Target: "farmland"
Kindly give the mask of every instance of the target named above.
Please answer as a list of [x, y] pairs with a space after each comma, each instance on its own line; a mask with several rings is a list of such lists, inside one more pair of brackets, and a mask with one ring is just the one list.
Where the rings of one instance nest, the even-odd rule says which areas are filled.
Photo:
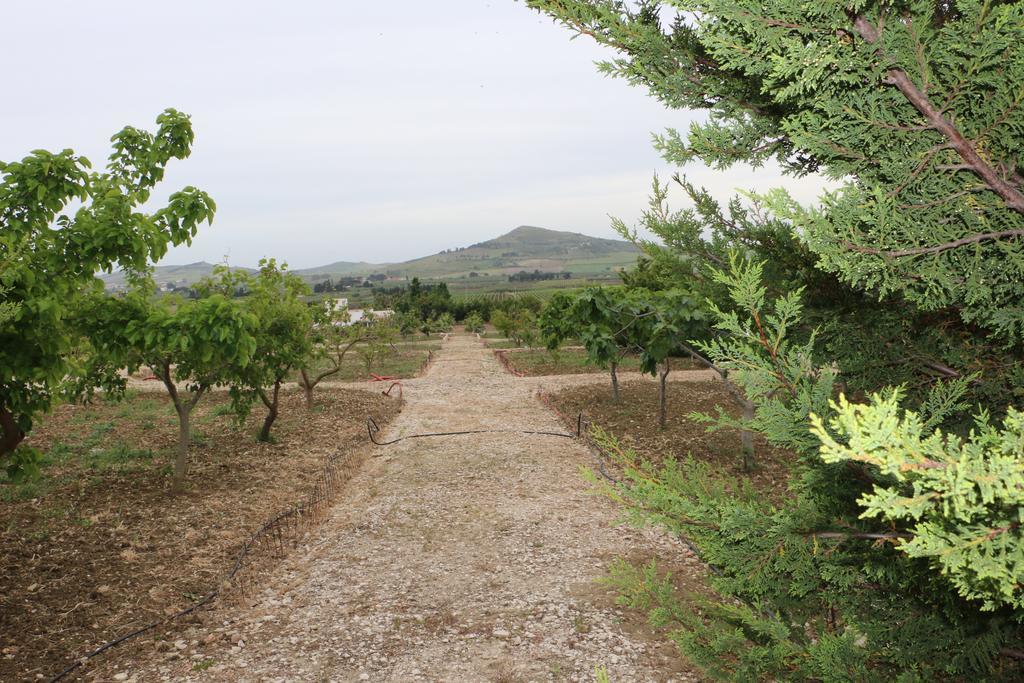
[[[0, 676], [3, 681], [551, 681], [1022, 681], [1024, 668], [1024, 2], [631, 2], [548, 0], [496, 3], [311, 3], [249, 8], [185, 2], [169, 13], [137, 2], [129, 12], [65, 2], [56, 21], [33, 3], [9, 3], [7, 88], [14, 94], [0, 136]], [[590, 44], [600, 78], [587, 82], [539, 31]], [[670, 114], [646, 147], [648, 114]], [[619, 237], [519, 225], [525, 219]]]

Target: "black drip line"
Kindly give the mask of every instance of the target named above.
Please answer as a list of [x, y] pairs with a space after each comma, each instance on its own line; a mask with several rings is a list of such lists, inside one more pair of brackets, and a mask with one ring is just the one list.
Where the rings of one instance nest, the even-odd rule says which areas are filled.
[[[375, 435], [382, 431], [372, 416], [367, 418], [367, 432], [372, 443], [378, 446], [386, 446], [398, 443], [405, 440], [411, 439], [454, 436], [476, 434], [494, 434], [498, 433], [552, 436], [564, 438], [581, 438], [583, 418], [581, 412], [577, 419], [576, 434], [571, 433], [533, 430], [484, 429], [476, 430], [468, 430], [414, 434], [383, 442], [377, 440]], [[380, 457], [381, 454], [373, 457]]]

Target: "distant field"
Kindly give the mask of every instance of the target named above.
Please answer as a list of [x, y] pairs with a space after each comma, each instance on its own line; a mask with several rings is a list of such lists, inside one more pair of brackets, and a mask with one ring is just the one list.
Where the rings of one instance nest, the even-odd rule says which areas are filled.
[[610, 274], [605, 277], [573, 278], [566, 280], [553, 280], [530, 282], [509, 282], [507, 278], [480, 278], [450, 279], [445, 281], [452, 295], [457, 298], [466, 298], [481, 295], [507, 291], [518, 292], [528, 292], [542, 298], [547, 298], [557, 291], [571, 290], [593, 285], [621, 284], [621, 279], [615, 274]]

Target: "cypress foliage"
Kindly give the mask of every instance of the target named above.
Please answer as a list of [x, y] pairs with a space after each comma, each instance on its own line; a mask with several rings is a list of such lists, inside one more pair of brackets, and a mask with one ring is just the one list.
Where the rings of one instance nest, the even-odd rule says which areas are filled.
[[[608, 0], [529, 0], [529, 4], [619, 53], [599, 68], [647, 89], [669, 107], [707, 110], [706, 121], [656, 138], [665, 159], [681, 165], [696, 159], [716, 168], [773, 161], [792, 174], [821, 173], [841, 184], [814, 208], [802, 207], [780, 189], [746, 195], [723, 206], [683, 178], [676, 178], [694, 207], [669, 211], [666, 187], [655, 181], [651, 204], [640, 221], [660, 242], [642, 244], [649, 260], [633, 277], [644, 282], [681, 280], [710, 300], [717, 334], [697, 345], [756, 403], [755, 416], [742, 424], [799, 455], [790, 498], [774, 507], [735, 482], [720, 481], [697, 462], [652, 467], [605, 435], [605, 446], [626, 468], [624, 484], [604, 487], [640, 521], [662, 523], [689, 539], [716, 570], [713, 596], [678, 597], [656, 569], [620, 567], [613, 577], [628, 603], [649, 609], [691, 659], [712, 676], [734, 680], [796, 679], [847, 680], [1021, 679], [1022, 673], [1024, 470], [1024, 307], [1024, 178], [1018, 167], [1024, 146], [1024, 2], [912, 2], [686, 1], [628, 3]], [[736, 422], [719, 415], [703, 417], [713, 427]]]

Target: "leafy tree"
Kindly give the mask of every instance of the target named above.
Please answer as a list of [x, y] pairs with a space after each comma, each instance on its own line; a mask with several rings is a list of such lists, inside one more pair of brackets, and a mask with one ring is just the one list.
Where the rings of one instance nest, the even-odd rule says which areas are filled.
[[169, 246], [190, 242], [201, 222], [211, 221], [216, 207], [208, 195], [190, 186], [171, 195], [166, 205], [151, 213], [140, 212], [170, 160], [188, 157], [194, 137], [188, 117], [170, 108], [157, 117], [158, 130], [154, 133], [127, 126], [112, 137], [113, 151], [104, 171], [92, 171], [90, 161], [68, 149], [58, 153], [36, 150], [19, 162], [0, 164], [0, 307], [5, 312], [0, 324], [0, 457], [13, 464], [12, 473], [21, 465], [32, 466], [33, 456], [24, 449], [12, 460], [12, 454], [31, 429], [34, 420], [74, 387], [83, 388], [79, 371], [81, 340], [67, 324], [83, 293], [103, 288], [95, 272], [119, 267], [139, 271], [165, 254]]
[[652, 375], [657, 374], [659, 381], [659, 428], [665, 428], [667, 418], [666, 384], [668, 375], [671, 369], [670, 358], [681, 350], [683, 341], [705, 337], [704, 312], [690, 293], [679, 289], [654, 292], [639, 288], [628, 288], [624, 303], [628, 305], [634, 320], [628, 331], [631, 346], [639, 356], [641, 371]]
[[110, 377], [124, 367], [132, 374], [145, 364], [162, 383], [170, 396], [179, 420], [179, 437], [172, 487], [175, 492], [183, 491], [191, 440], [190, 418], [195, 406], [214, 386], [230, 384], [247, 365], [257, 350], [258, 318], [248, 311], [242, 302], [219, 293], [196, 299], [183, 299], [175, 295], [155, 296], [155, 284], [150, 280], [141, 280], [125, 297], [111, 297], [98, 293], [84, 302], [80, 323], [90, 334], [94, 347], [87, 377]]
[[210, 284], [216, 287], [241, 288], [248, 292], [243, 300], [246, 309], [256, 319], [255, 348], [247, 364], [237, 366], [232, 388], [235, 403], [241, 415], [247, 414], [253, 401], [258, 398], [268, 410], [258, 437], [259, 441], [269, 441], [271, 429], [279, 414], [281, 387], [290, 373], [305, 362], [312, 352], [311, 331], [313, 320], [310, 307], [300, 298], [309, 294], [309, 289], [301, 277], [287, 271], [287, 265], [278, 266], [275, 259], [262, 259], [256, 275], [241, 271], [230, 272], [226, 268], [214, 275], [220, 280]]
[[[836, 3], [822, 9], [785, 0], [763, 3], [722, 1], [687, 3], [653, 2], [634, 4], [596, 0], [531, 0], [527, 3], [621, 53], [600, 68], [648, 89], [669, 107], [707, 109], [708, 121], [659, 136], [657, 146], [670, 162], [697, 160], [721, 169], [742, 162], [758, 165], [770, 159], [797, 176], [817, 170], [843, 184], [814, 209], [801, 208], [780, 190], [756, 196], [755, 211], [720, 211], [698, 187], [693, 216], [737, 246], [765, 250], [759, 258], [794, 280], [806, 275], [809, 322], [821, 323], [816, 310], [824, 299], [841, 318], [820, 336], [857, 390], [871, 390], [871, 382], [906, 381], [910, 387], [981, 373], [970, 389], [975, 399], [1002, 413], [1008, 391], [1019, 397], [1021, 348], [1022, 226], [1021, 177], [1017, 170], [1024, 113], [1015, 105], [1022, 62], [1020, 7], [1019, 3]], [[716, 242], [687, 231], [682, 250], [715, 258]], [[881, 346], [882, 356], [863, 353], [868, 346]], [[928, 393], [908, 391], [913, 401]], [[783, 238], [772, 246], [771, 231]]]
[[468, 315], [465, 319], [464, 325], [466, 330], [471, 333], [482, 333], [484, 330], [484, 319], [480, 314], [474, 311]]
[[576, 293], [556, 292], [543, 309], [539, 322], [541, 333], [549, 349], [555, 349], [567, 340], [578, 338], [586, 349], [589, 361], [610, 372], [613, 400], [619, 402], [619, 390], [617, 368], [621, 360], [632, 348], [631, 326], [635, 324], [639, 311], [632, 304], [629, 293], [624, 288], [590, 287]]
[[368, 374], [374, 370], [377, 365], [396, 351], [394, 343], [398, 333], [397, 327], [389, 320], [375, 318], [365, 323], [358, 323], [366, 326], [368, 332], [359, 345], [355, 347], [356, 352], [363, 363]]
[[535, 314], [528, 308], [514, 308], [507, 312], [503, 310], [495, 310], [492, 314], [491, 321], [498, 331], [518, 346], [526, 346], [531, 348], [536, 345], [538, 338], [537, 322]]
[[423, 285], [418, 278], [413, 278], [408, 288], [398, 290], [397, 295], [387, 296], [377, 296], [376, 300], [378, 304], [392, 308], [400, 314], [412, 313], [422, 320], [429, 320], [437, 317], [445, 313], [451, 313], [453, 309], [453, 300], [445, 282], [428, 285]]
[[403, 338], [407, 338], [413, 335], [420, 329], [422, 322], [416, 314], [410, 311], [397, 313], [394, 317], [394, 322], [398, 329], [400, 334]]
[[576, 293], [557, 293], [542, 314], [541, 327], [549, 348], [553, 349], [566, 340], [579, 336], [592, 362], [611, 369], [613, 380], [613, 395], [618, 401], [618, 386], [615, 368], [625, 353], [635, 353], [639, 358], [641, 372], [659, 376], [659, 426], [664, 428], [667, 417], [666, 382], [671, 368], [670, 357], [686, 347], [687, 340], [705, 336], [704, 312], [691, 294], [681, 289], [654, 291], [638, 287], [612, 288], [595, 287]]
[[435, 320], [434, 325], [436, 331], [445, 333], [450, 332], [453, 328], [455, 323], [454, 318], [450, 313], [446, 312], [437, 316]]
[[490, 321], [501, 335], [507, 339], [511, 339], [512, 332], [515, 326], [513, 319], [501, 309], [492, 313]]
[[344, 358], [356, 345], [369, 339], [373, 332], [372, 326], [361, 324], [350, 324], [348, 310], [338, 309], [328, 300], [310, 308], [312, 323], [308, 329], [308, 353], [300, 366], [300, 375], [299, 384], [304, 391], [307, 410], [314, 406], [313, 391], [324, 380], [339, 373], [342, 369]]

